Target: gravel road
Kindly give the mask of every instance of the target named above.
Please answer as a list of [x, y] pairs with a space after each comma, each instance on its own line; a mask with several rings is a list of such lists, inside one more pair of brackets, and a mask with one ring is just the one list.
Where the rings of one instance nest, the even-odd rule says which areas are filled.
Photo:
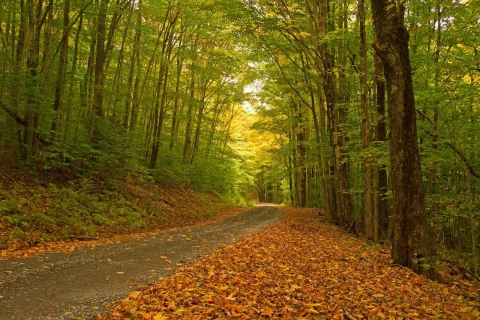
[[104, 312], [107, 304], [123, 298], [138, 285], [153, 283], [169, 274], [175, 269], [195, 261], [200, 257], [209, 253], [220, 246], [231, 243], [239, 236], [264, 229], [268, 224], [277, 222], [282, 214], [280, 206], [260, 205], [232, 217], [200, 226], [179, 229], [154, 235], [133, 237], [118, 243], [100, 245], [93, 248], [85, 247], [75, 250], [70, 253], [43, 253], [30, 258], [0, 261], [0, 319], [91, 319], [94, 315]]

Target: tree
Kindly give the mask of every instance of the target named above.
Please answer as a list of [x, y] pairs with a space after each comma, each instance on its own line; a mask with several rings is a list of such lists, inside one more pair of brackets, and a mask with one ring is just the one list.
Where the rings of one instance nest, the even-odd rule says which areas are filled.
[[385, 0], [372, 0], [372, 10], [376, 35], [374, 46], [375, 51], [382, 62], [386, 83], [388, 99], [388, 118], [390, 126], [389, 139], [393, 197], [393, 237], [392, 256], [395, 263], [412, 269], [417, 272], [433, 277], [434, 269], [430, 267], [432, 256], [425, 209], [425, 198], [423, 185], [417, 136], [415, 105], [408, 45], [409, 35], [404, 25], [404, 4], [389, 3]]

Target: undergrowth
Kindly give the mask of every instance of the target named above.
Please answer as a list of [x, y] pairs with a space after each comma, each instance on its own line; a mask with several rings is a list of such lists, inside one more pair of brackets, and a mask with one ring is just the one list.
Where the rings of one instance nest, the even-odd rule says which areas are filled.
[[200, 193], [178, 185], [158, 185], [151, 179], [131, 176], [127, 178], [107, 182], [85, 177], [62, 183], [48, 182], [17, 181], [9, 184], [0, 184], [0, 249], [11, 249], [35, 246], [42, 243], [70, 239], [78, 239], [82, 240], [119, 234], [125, 234], [193, 224], [218, 215], [222, 208], [226, 206], [225, 199], [211, 193]]

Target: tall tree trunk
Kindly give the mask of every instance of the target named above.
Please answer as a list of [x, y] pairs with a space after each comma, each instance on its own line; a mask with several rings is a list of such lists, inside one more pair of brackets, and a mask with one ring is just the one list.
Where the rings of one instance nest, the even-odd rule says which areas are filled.
[[[183, 58], [181, 54], [178, 54], [176, 64], [176, 75], [175, 94], [173, 108], [173, 112], [171, 126], [171, 131], [170, 129], [171, 134], [169, 146], [169, 150], [172, 154], [177, 139], [178, 133], [179, 122], [180, 104], [180, 88], [181, 78], [183, 63]], [[183, 106], [185, 104], [182, 104], [182, 108]]]
[[421, 174], [420, 157], [417, 138], [415, 106], [408, 44], [409, 36], [403, 22], [404, 14], [404, 9], [403, 5], [398, 6], [385, 0], [372, 0], [372, 7], [376, 39], [373, 47], [383, 64], [388, 96], [388, 116], [390, 127], [389, 141], [390, 145], [390, 160], [392, 175], [393, 206], [394, 222], [392, 256], [395, 263], [410, 268], [416, 272], [433, 278], [436, 274], [432, 266], [429, 234], [427, 227], [427, 219], [425, 211], [425, 198]]
[[367, 97], [367, 49], [365, 23], [365, 15], [364, 0], [358, 0], [358, 10], [360, 29], [360, 70], [359, 75], [360, 79], [360, 83], [362, 118], [362, 133], [363, 139], [362, 144], [365, 155], [363, 166], [364, 185], [363, 188], [363, 205], [365, 218], [366, 238], [378, 241], [378, 237], [375, 237], [374, 229], [378, 222], [374, 218], [373, 214], [372, 181], [372, 171], [370, 151], [371, 143], [370, 127]]
[[[389, 229], [389, 201], [387, 197], [388, 185], [386, 165], [380, 164], [376, 164], [375, 169], [376, 184], [375, 195], [375, 214], [377, 223], [374, 227], [375, 239], [379, 238], [381, 231], [383, 239], [389, 239], [390, 241], [392, 222]], [[375, 108], [374, 113], [376, 117], [375, 126], [375, 142], [377, 147], [387, 141], [386, 117], [385, 108], [385, 84], [382, 65], [380, 59], [375, 55], [374, 71], [375, 73], [375, 99], [374, 97]]]
[[135, 84], [139, 84], [137, 82], [138, 77], [135, 77], [135, 72], [139, 67], [139, 63], [137, 64], [139, 54], [140, 40], [141, 34], [142, 12], [142, 7], [143, 1], [139, 0], [137, 3], [137, 13], [134, 39], [132, 51], [130, 55], [130, 63], [127, 82], [127, 95], [125, 101], [125, 112], [123, 120], [123, 124], [126, 130], [129, 131], [132, 123], [134, 114], [133, 105], [133, 97], [135, 88]]
[[[434, 57], [435, 68], [434, 77], [434, 86], [437, 91], [441, 91], [442, 89], [440, 86], [440, 72], [441, 70], [438, 64], [440, 56], [440, 49], [442, 45], [442, 9], [440, 5], [441, 1], [437, 1], [436, 8], [437, 15], [436, 20], [436, 37]], [[439, 111], [438, 107], [440, 102], [437, 98], [433, 104], [432, 131], [432, 155], [434, 158], [438, 145], [438, 121]], [[436, 168], [437, 164], [434, 160], [429, 170], [430, 178], [430, 193], [435, 195], [436, 191], [436, 186], [437, 172]]]
[[188, 102], [187, 115], [187, 122], [185, 132], [185, 136], [183, 150], [183, 161], [185, 164], [190, 163], [191, 145], [192, 132], [193, 122], [193, 118], [195, 113], [194, 109], [194, 105], [197, 103], [195, 97], [195, 71], [192, 63], [191, 69], [190, 90], [190, 98]]
[[99, 0], [99, 9], [97, 19], [96, 49], [96, 54], [94, 70], [95, 71], [94, 80], [94, 89], [93, 112], [95, 116], [99, 118], [103, 118], [103, 101], [104, 79], [104, 68], [107, 56], [105, 45], [106, 37], [107, 9], [110, 0]]
[[55, 90], [55, 97], [53, 109], [54, 111], [54, 118], [52, 122], [51, 129], [51, 133], [50, 137], [51, 143], [55, 141], [58, 128], [58, 124], [59, 112], [62, 102], [65, 85], [65, 69], [67, 61], [68, 49], [68, 45], [69, 27], [70, 4], [70, 0], [65, 0], [64, 4], [63, 19], [63, 25], [62, 36], [60, 45], [59, 62], [56, 81]]
[[39, 110], [40, 106], [38, 98], [39, 86], [39, 74], [38, 70], [40, 59], [40, 44], [42, 28], [46, 20], [47, 16], [52, 6], [52, 2], [50, 2], [44, 12], [43, 9], [43, 1], [41, 0], [37, 2], [36, 6], [34, 5], [33, 0], [27, 0], [28, 29], [29, 41], [28, 55], [26, 60], [27, 70], [27, 96], [26, 117], [25, 117], [27, 126], [26, 130], [25, 143], [26, 150], [25, 157], [26, 162], [30, 162], [35, 153], [35, 140], [39, 123]]
[[333, 171], [335, 176], [338, 180], [338, 195], [336, 189], [333, 183], [332, 187], [336, 196], [337, 204], [331, 206], [337, 208], [336, 216], [338, 219], [337, 223], [343, 227], [348, 229], [352, 210], [348, 178], [348, 167], [344, 161], [343, 149], [344, 145], [344, 136], [340, 134], [340, 119], [343, 115], [339, 112], [337, 104], [337, 94], [335, 86], [333, 66], [334, 66], [333, 58], [327, 46], [327, 41], [324, 41], [327, 35], [327, 24], [328, 26], [327, 16], [328, 8], [326, 0], [318, 1], [319, 22], [319, 32], [323, 39], [319, 47], [322, 66], [322, 75], [323, 85], [327, 107], [328, 130], [330, 135], [330, 141], [333, 152]]

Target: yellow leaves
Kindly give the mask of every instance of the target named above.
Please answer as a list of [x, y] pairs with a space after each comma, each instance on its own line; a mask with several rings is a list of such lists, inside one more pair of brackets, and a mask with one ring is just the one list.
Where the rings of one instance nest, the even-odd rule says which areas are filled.
[[175, 315], [182, 315], [186, 313], [186, 310], [182, 308], [172, 313]]
[[307, 313], [312, 314], [318, 314], [320, 313], [313, 308], [309, 308], [305, 310]]
[[331, 277], [326, 278], [324, 279], [327, 280], [331, 281], [335, 283], [338, 283], [338, 279]]
[[272, 315], [274, 311], [273, 309], [267, 306], [267, 308], [266, 306], [263, 310], [263, 314], [267, 316], [272, 316]]
[[278, 57], [278, 64], [281, 66], [285, 65], [288, 61], [288, 59], [285, 55], [281, 54], [279, 54]]
[[266, 13], [267, 18], [268, 17], [271, 18], [277, 17], [277, 15], [274, 11], [270, 11]]
[[291, 291], [294, 291], [301, 288], [300, 286], [293, 284], [295, 285], [291, 285], [290, 288]]
[[471, 311], [472, 308], [467, 306], [463, 306], [465, 307], [461, 307], [460, 310], [461, 312], [466, 313], [470, 311]]
[[388, 11], [394, 8], [395, 8], [396, 4], [395, 6], [395, 3], [393, 3], [385, 7], [385, 10]]
[[201, 301], [209, 303], [213, 303], [215, 301], [213, 297], [214, 297], [215, 294], [214, 293], [210, 293], [206, 295], [205, 295]]
[[143, 316], [141, 317], [145, 320], [151, 319], [152, 318], [152, 314], [142, 311], [140, 311], [139, 314]]
[[262, 269], [260, 269], [255, 272], [255, 276], [258, 278], [263, 278], [267, 275], [266, 274]]
[[137, 300], [139, 296], [141, 293], [141, 291], [134, 291], [129, 294], [129, 298], [136, 300]]
[[309, 37], [312, 35], [308, 32], [303, 31], [299, 33], [299, 36], [302, 37]]

